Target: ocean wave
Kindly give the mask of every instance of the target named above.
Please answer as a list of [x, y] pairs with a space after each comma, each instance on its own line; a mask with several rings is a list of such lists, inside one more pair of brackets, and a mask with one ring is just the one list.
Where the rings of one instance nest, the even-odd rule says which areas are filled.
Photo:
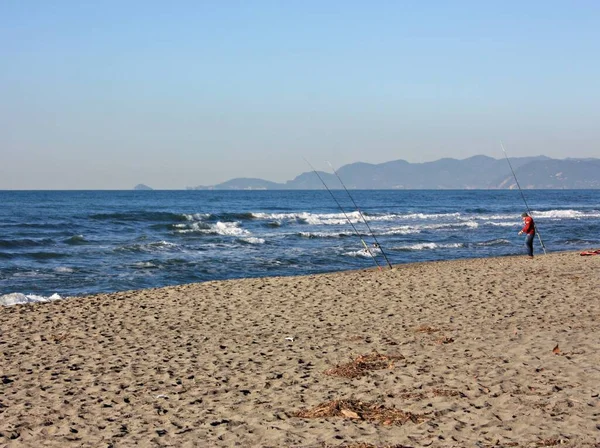
[[97, 220], [129, 221], [143, 222], [164, 221], [183, 221], [187, 219], [187, 215], [169, 212], [143, 211], [126, 211], [128, 212], [105, 213], [93, 214], [89, 216], [90, 219]]
[[195, 214], [183, 214], [184, 218], [188, 221], [203, 221], [208, 219], [211, 215], [207, 213], [205, 214], [197, 213]]
[[149, 261], [141, 261], [133, 264], [132, 267], [135, 269], [159, 269], [159, 266]]
[[354, 224], [362, 221], [360, 214], [357, 210], [352, 212], [342, 213], [311, 213], [307, 212], [291, 213], [263, 213], [257, 212], [253, 213], [254, 219], [260, 219], [281, 222], [288, 221], [308, 224], [311, 225], [339, 225], [348, 224], [349, 219]]
[[209, 224], [204, 222], [193, 222], [189, 224], [174, 224], [170, 226], [171, 230], [172, 230], [176, 233], [180, 234], [193, 233], [206, 233], [213, 227]]
[[297, 235], [304, 238], [314, 239], [321, 238], [335, 238], [348, 237], [356, 234], [352, 232], [298, 232]]
[[465, 212], [470, 213], [476, 213], [481, 214], [485, 213], [490, 212], [490, 210], [485, 208], [477, 207], [475, 208], [467, 208], [465, 211]]
[[[379, 222], [410, 220], [422, 220], [426, 221], [428, 220], [451, 219], [460, 219], [461, 215], [458, 211], [451, 213], [414, 213], [398, 214], [394, 213], [374, 214], [368, 214], [362, 213], [366, 221]], [[357, 211], [352, 214], [357, 219], [362, 220], [360, 213]]]
[[512, 213], [508, 214], [504, 214], [482, 215], [477, 214], [475, 215], [468, 215], [460, 216], [456, 219], [467, 221], [475, 220], [480, 221], [488, 221], [495, 220], [499, 221], [520, 219], [520, 213]]
[[53, 259], [66, 258], [71, 256], [67, 253], [55, 252], [28, 252], [26, 253], [19, 254], [19, 256], [27, 258], [31, 258], [37, 260], [49, 260]]
[[[363, 218], [368, 222], [384, 222], [408, 220], [422, 220], [459, 219], [472, 221], [474, 217], [461, 217], [461, 213], [419, 213], [397, 214], [392, 213], [376, 214], [362, 214], [358, 211], [350, 211], [346, 213], [311, 213], [307, 212], [293, 213], [262, 213], [256, 212], [252, 214], [257, 219], [270, 220], [275, 222], [279, 225], [283, 222], [287, 221], [304, 223], [312, 225], [342, 225], [347, 224], [349, 220], [354, 224], [364, 222]], [[506, 216], [514, 218], [514, 214]]]
[[500, 227], [517, 227], [523, 224], [520, 223], [518, 222], [500, 222], [488, 221], [490, 222], [486, 222], [485, 225]]
[[401, 226], [382, 231], [381, 231], [377, 234], [382, 235], [400, 235], [415, 234], [422, 233], [420, 229], [413, 226]]
[[256, 217], [254, 213], [248, 212], [237, 212], [233, 213], [227, 212], [220, 213], [206, 213], [184, 214], [185, 219], [189, 221], [208, 221], [212, 222], [217, 221], [243, 221], [254, 220]]
[[600, 217], [600, 210], [595, 210], [584, 212], [571, 209], [566, 210], [559, 210], [537, 211], [532, 211], [532, 215], [534, 219], [538, 218], [547, 219], [575, 219], [596, 218]]
[[239, 213], [229, 213], [211, 214], [210, 217], [211, 220], [222, 221], [243, 221], [256, 219], [255, 218], [254, 214], [250, 212], [241, 212]]
[[430, 230], [449, 229], [465, 227], [472, 228], [478, 228], [480, 224], [475, 221], [461, 221], [463, 222], [454, 223], [428, 224], [419, 226], [420, 229], [425, 230]]
[[[600, 210], [581, 211], [572, 209], [563, 210], [555, 209], [556, 210], [538, 211], [534, 210], [531, 213], [534, 218], [547, 219], [575, 219], [596, 218], [600, 218]], [[507, 213], [505, 214], [494, 214], [488, 215], [484, 214], [462, 215], [457, 217], [458, 220], [496, 221], [511, 221], [520, 220], [520, 213]]]
[[65, 242], [64, 243], [72, 245], [78, 245], [87, 244], [88, 242], [84, 237], [83, 235], [75, 235], [63, 241]]
[[584, 239], [574, 238], [567, 239], [559, 239], [556, 243], [567, 246], [576, 246], [582, 249], [587, 249], [591, 248], [600, 244], [599, 240]]
[[55, 294], [48, 297], [41, 296], [35, 295], [27, 295], [20, 293], [11, 293], [0, 296], [0, 306], [9, 306], [19, 304], [37, 303], [53, 301], [62, 299], [61, 295]]
[[397, 215], [398, 217], [406, 219], [418, 219], [420, 220], [437, 219], [458, 218], [462, 215], [458, 212], [452, 213], [435, 213], [431, 214], [423, 213], [413, 213], [402, 215]]
[[240, 227], [240, 222], [225, 222], [219, 221], [214, 224], [202, 223], [194, 223], [190, 225], [181, 225], [175, 232], [180, 234], [193, 233], [228, 236], [234, 236], [238, 237], [251, 235], [249, 231]]
[[474, 246], [493, 246], [510, 245], [512, 244], [509, 240], [505, 239], [495, 239], [491, 240], [482, 242], [474, 243]]
[[61, 222], [50, 223], [46, 222], [43, 223], [39, 222], [20, 222], [22, 223], [8, 224], [4, 223], [0, 224], [0, 227], [26, 228], [39, 229], [61, 229], [68, 225], [67, 223]]
[[277, 228], [282, 226], [282, 222], [280, 221], [270, 221], [264, 224], [267, 227], [273, 228]]
[[0, 248], [21, 248], [36, 247], [52, 245], [54, 244], [54, 240], [47, 238], [42, 239], [16, 239], [12, 240], [4, 239], [0, 239]]
[[264, 244], [266, 239], [254, 237], [247, 237], [245, 238], [241, 238], [240, 241], [244, 243], [251, 244]]
[[219, 221], [213, 226], [211, 230], [217, 234], [225, 236], [246, 236], [251, 234], [247, 229], [240, 228], [240, 224], [237, 222], [223, 222]]
[[397, 220], [402, 216], [395, 214], [363, 214], [367, 222], [368, 221], [378, 222], [393, 221]]
[[396, 246], [391, 248], [392, 250], [401, 251], [419, 251], [423, 250], [446, 249], [450, 249], [461, 248], [465, 247], [465, 243], [458, 243], [440, 244], [431, 242], [429, 243], [419, 243], [410, 245], [402, 246]]
[[382, 253], [381, 249], [373, 247], [374, 248], [369, 248], [369, 250], [365, 249], [365, 248], [354, 251], [352, 251], [344, 253], [344, 255], [355, 257], [372, 258]]
[[189, 265], [190, 261], [183, 258], [153, 258], [151, 259], [141, 260], [133, 263], [130, 265], [133, 269], [142, 270], [151, 270], [175, 267], [179, 268], [185, 265]]
[[142, 244], [134, 244], [123, 246], [117, 247], [114, 251], [137, 252], [154, 252], [159, 251], [178, 250], [182, 247], [178, 244], [166, 241], [158, 241], [154, 242]]

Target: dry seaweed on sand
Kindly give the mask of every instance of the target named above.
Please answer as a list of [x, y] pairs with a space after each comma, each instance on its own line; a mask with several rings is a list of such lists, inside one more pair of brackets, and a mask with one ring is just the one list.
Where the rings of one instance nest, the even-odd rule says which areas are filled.
[[323, 448], [413, 448], [413, 447], [406, 445], [399, 444], [380, 446], [362, 442], [357, 443], [353, 443], [349, 445], [346, 444], [342, 445], [323, 445]]
[[[531, 443], [525, 443], [522, 445], [517, 442], [504, 442], [496, 441], [495, 443], [489, 444], [481, 445], [482, 448], [495, 448], [500, 446], [513, 447], [517, 448], [520, 447], [546, 447], [563, 445], [567, 444], [569, 447], [570, 445], [567, 440], [563, 439], [550, 438]], [[600, 444], [599, 444], [595, 445], [600, 447]]]
[[434, 389], [427, 390], [417, 389], [413, 390], [405, 389], [399, 391], [393, 394], [403, 399], [423, 400], [427, 398], [444, 397], [467, 397], [464, 393], [458, 390], [453, 389], [449, 389], [433, 388]]
[[567, 441], [563, 439], [559, 439], [551, 438], [550, 439], [546, 439], [536, 442], [536, 446], [539, 447], [544, 447], [561, 445], [567, 443]]
[[408, 422], [417, 423], [421, 423], [429, 420], [426, 414], [416, 414], [391, 407], [389, 408], [378, 402], [363, 402], [359, 400], [351, 399], [346, 400], [334, 400], [329, 402], [325, 402], [311, 409], [305, 409], [295, 412], [292, 416], [303, 418], [319, 418], [340, 417], [361, 420], [384, 425], [401, 425]]
[[454, 339], [451, 337], [441, 337], [435, 342], [438, 344], [448, 344], [454, 342]]
[[365, 375], [370, 371], [393, 368], [395, 361], [405, 359], [403, 355], [385, 355], [375, 352], [364, 355], [360, 355], [355, 359], [348, 363], [336, 366], [323, 372], [327, 375], [344, 377], [349, 378], [356, 378]]
[[420, 333], [424, 333], [431, 334], [440, 331], [439, 329], [426, 325], [422, 325], [415, 329], [415, 332]]

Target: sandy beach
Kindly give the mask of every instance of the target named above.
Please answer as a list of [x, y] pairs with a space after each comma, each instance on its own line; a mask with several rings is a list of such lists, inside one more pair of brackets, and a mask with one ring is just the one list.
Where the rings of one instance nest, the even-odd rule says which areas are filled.
[[521, 256], [399, 265], [390, 270], [365, 270], [319, 275], [220, 281], [67, 299], [58, 302], [0, 307], [0, 446], [101, 447], [159, 446], [188, 447], [532, 447], [545, 446], [600, 447], [600, 256], [581, 257], [578, 253], [558, 253], [529, 259]]

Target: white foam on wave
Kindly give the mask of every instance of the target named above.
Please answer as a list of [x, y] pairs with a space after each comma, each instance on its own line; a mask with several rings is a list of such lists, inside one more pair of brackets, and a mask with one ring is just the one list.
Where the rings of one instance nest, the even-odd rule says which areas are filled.
[[321, 214], [304, 212], [296, 213], [252, 213], [253, 217], [258, 219], [273, 220], [278, 222], [285, 221], [298, 221], [313, 225], [340, 225], [347, 224], [349, 219], [353, 224], [363, 220], [362, 219], [358, 210], [353, 212], [341, 213], [325, 213]]
[[511, 213], [513, 214], [497, 215], [467, 215], [458, 217], [459, 220], [478, 220], [482, 221], [499, 220], [514, 220], [515, 218], [520, 216], [520, 212], [519, 214]]
[[223, 222], [219, 221], [213, 226], [212, 226], [210, 230], [215, 232], [220, 235], [231, 236], [243, 236], [251, 234], [248, 230], [240, 228], [238, 222]]
[[60, 273], [73, 273], [74, 271], [74, 269], [73, 268], [65, 267], [56, 267], [54, 270], [55, 272]]
[[433, 230], [442, 229], [447, 229], [464, 227], [473, 228], [478, 228], [480, 224], [475, 221], [462, 221], [464, 222], [450, 223], [436, 224], [432, 224], [424, 225], [419, 228], [424, 229]]
[[184, 214], [183, 216], [189, 221], [202, 221], [210, 217], [210, 214], [205, 214], [198, 213], [194, 214]]
[[134, 247], [149, 252], [169, 250], [178, 249], [182, 247], [175, 243], [170, 242], [162, 240], [141, 245], [134, 246]]
[[364, 248], [359, 250], [355, 251], [346, 252], [344, 255], [355, 257], [358, 257], [371, 258], [382, 252], [381, 249], [373, 247], [368, 250]]
[[446, 213], [434, 214], [418, 213], [414, 213], [403, 215], [398, 215], [398, 217], [409, 219], [416, 219], [425, 220], [429, 219], [452, 218], [460, 218], [460, 213], [456, 212], [454, 213]]
[[177, 224], [173, 226], [179, 230], [175, 230], [175, 233], [183, 233], [181, 234], [190, 233], [207, 233], [211, 231], [211, 226], [203, 222], [193, 222], [189, 224]]
[[9, 306], [19, 304], [37, 303], [53, 301], [62, 299], [62, 297], [56, 293], [51, 296], [47, 297], [40, 296], [36, 295], [27, 295], [20, 293], [11, 293], [0, 296], [0, 306]]
[[532, 215], [534, 219], [538, 218], [555, 219], [573, 219], [592, 218], [596, 218], [600, 217], [600, 211], [596, 210], [589, 212], [583, 212], [576, 210], [570, 209], [568, 210], [559, 210], [537, 211], [532, 211]]
[[391, 247], [394, 250], [409, 250], [413, 251], [426, 250], [441, 249], [460, 248], [465, 247], [463, 243], [438, 244], [438, 243], [419, 243], [411, 245]]
[[421, 232], [422, 231], [418, 228], [411, 226], [402, 226], [398, 227], [392, 228], [382, 232], [379, 233], [382, 235], [397, 235], [416, 234]]
[[271, 213], [255, 212], [251, 213], [252, 217], [256, 219], [260, 219], [273, 220], [277, 221], [284, 220], [296, 219], [299, 214], [295, 213]]
[[263, 244], [265, 243], [265, 239], [261, 238], [253, 237], [248, 237], [240, 239], [243, 241], [250, 244]]
[[350, 221], [354, 224], [361, 221], [360, 213], [357, 211], [353, 212], [349, 212], [344, 215], [343, 213], [327, 214], [317, 214], [305, 213], [300, 219], [312, 225], [342, 225], [346, 224]]
[[366, 221], [394, 221], [398, 219], [400, 215], [394, 214], [374, 215], [367, 215], [363, 214], [363, 217], [364, 215]]
[[180, 246], [178, 244], [162, 240], [162, 241], [157, 242], [148, 244], [149, 247], [166, 248], [175, 248]]
[[339, 238], [345, 236], [349, 236], [356, 235], [352, 232], [299, 232], [298, 235], [305, 238]]
[[194, 233], [218, 235], [242, 237], [241, 236], [251, 235], [249, 231], [240, 227], [240, 222], [225, 222], [219, 221], [211, 225], [204, 223], [195, 222], [190, 225], [183, 225], [181, 230], [177, 230], [174, 232], [183, 234], [188, 233]]
[[488, 221], [490, 222], [486, 222], [485, 225], [501, 227], [515, 227], [521, 225], [521, 223], [515, 222], [498, 222]]

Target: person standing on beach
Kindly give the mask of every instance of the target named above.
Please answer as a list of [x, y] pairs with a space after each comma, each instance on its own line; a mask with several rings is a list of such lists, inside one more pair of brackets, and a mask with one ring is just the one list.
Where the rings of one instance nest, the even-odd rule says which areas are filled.
[[527, 213], [525, 212], [521, 215], [524, 225], [519, 234], [520, 235], [525, 234], [526, 236], [525, 245], [527, 249], [529, 257], [533, 259], [533, 242], [535, 234], [535, 224], [532, 217]]

